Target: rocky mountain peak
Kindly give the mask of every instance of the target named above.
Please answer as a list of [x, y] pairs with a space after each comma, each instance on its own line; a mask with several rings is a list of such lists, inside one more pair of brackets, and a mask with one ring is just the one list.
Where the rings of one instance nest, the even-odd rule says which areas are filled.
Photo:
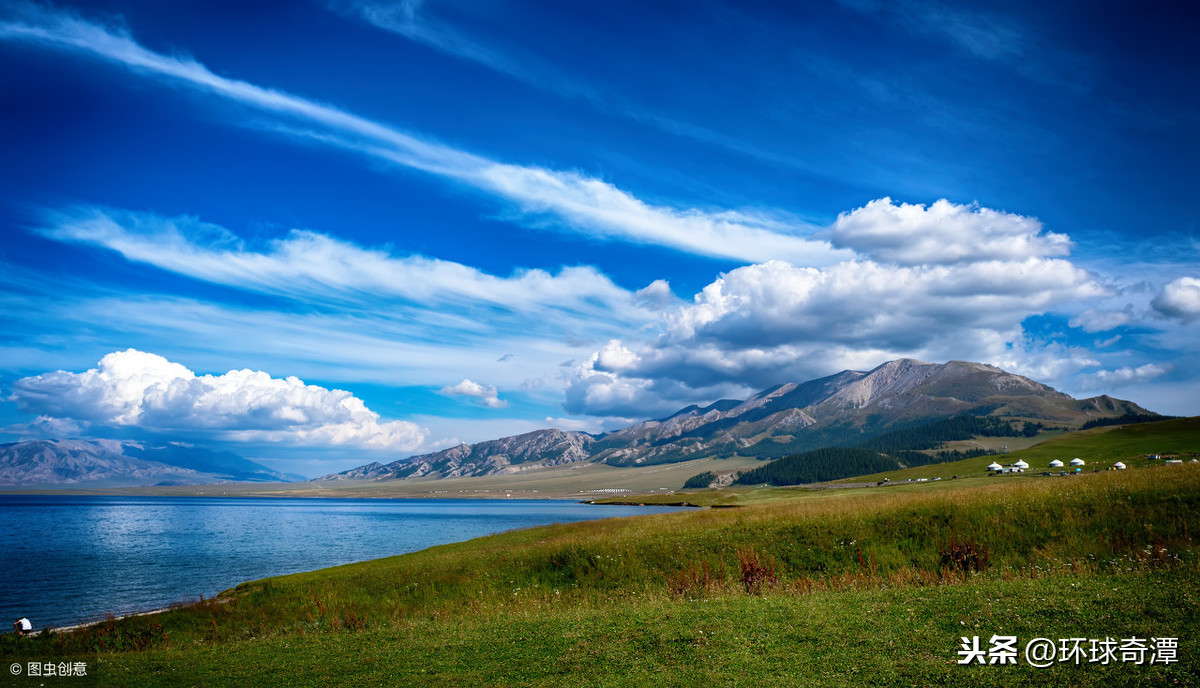
[[625, 466], [672, 462], [734, 454], [769, 457], [858, 441], [899, 426], [911, 426], [964, 414], [1035, 419], [1071, 426], [1099, 416], [1146, 412], [1134, 403], [1104, 398], [1078, 401], [1043, 384], [987, 364], [961, 361], [940, 364], [906, 358], [887, 362], [869, 371], [846, 371], [803, 383], [789, 382], [769, 387], [743, 401], [721, 400], [707, 406], [691, 405], [663, 419], [645, 421], [599, 436], [549, 429], [454, 448], [391, 463], [376, 472], [380, 479], [425, 476], [447, 477], [531, 470], [583, 460]]

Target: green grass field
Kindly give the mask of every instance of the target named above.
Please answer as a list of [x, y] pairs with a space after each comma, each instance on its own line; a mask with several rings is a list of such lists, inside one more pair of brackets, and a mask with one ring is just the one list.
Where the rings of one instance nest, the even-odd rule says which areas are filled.
[[[797, 492], [736, 509], [712, 509], [552, 526], [506, 533], [402, 556], [242, 584], [213, 601], [153, 616], [120, 619], [75, 633], [23, 639], [0, 635], [3, 663], [49, 660], [88, 661], [90, 677], [70, 680], [81, 685], [758, 685], [1032, 685], [1107, 686], [1194, 685], [1200, 678], [1196, 533], [1200, 533], [1200, 466], [1184, 464], [1089, 474], [1070, 479], [961, 480], [900, 487]], [[960, 637], [978, 635], [985, 649], [992, 635], [1054, 638], [1178, 637], [1178, 662], [1167, 665], [1057, 663], [1049, 668], [957, 665]], [[35, 685], [38, 680], [11, 676], [14, 685]]]
[[893, 481], [924, 477], [982, 476], [987, 474], [986, 466], [994, 461], [1004, 465], [1022, 459], [1030, 465], [1028, 475], [1050, 470], [1049, 464], [1054, 458], [1067, 463], [1074, 458], [1081, 458], [1087, 463], [1083, 471], [1105, 470], [1119, 461], [1131, 467], [1142, 467], [1153, 464], [1147, 457], [1153, 454], [1186, 460], [1200, 457], [1200, 416], [1151, 423], [1102, 427], [1060, 435], [1056, 434], [1032, 446], [1001, 455], [977, 457], [954, 462], [924, 466], [849, 479], [853, 481], [878, 481], [886, 477]]
[[[681, 490], [671, 494], [659, 493], [620, 496], [596, 499], [596, 503], [690, 504], [700, 506], [744, 506], [782, 500], [835, 498], [827, 492], [833, 487], [841, 490], [877, 484], [886, 479], [891, 482], [885, 489], [931, 491], [960, 488], [965, 485], [1042, 478], [1041, 472], [1067, 469], [1051, 469], [1049, 463], [1056, 458], [1068, 464], [1071, 458], [1081, 457], [1087, 462], [1082, 472], [1089, 473], [1105, 470], [1120, 460], [1132, 469], [1164, 464], [1166, 458], [1192, 459], [1200, 457], [1200, 416], [1152, 423], [1121, 426], [1108, 426], [1070, 433], [1052, 432], [1033, 438], [982, 438], [988, 440], [1019, 442], [1029, 446], [1003, 455], [986, 456], [848, 478], [816, 486], [779, 487], [738, 485], [719, 489]], [[990, 476], [986, 466], [994, 461], [1004, 464], [1013, 463], [1022, 458], [1031, 466], [1027, 473]], [[1148, 457], [1154, 453], [1165, 458], [1153, 462]], [[912, 483], [922, 477], [931, 482]], [[953, 486], [945, 482], [956, 478]]]

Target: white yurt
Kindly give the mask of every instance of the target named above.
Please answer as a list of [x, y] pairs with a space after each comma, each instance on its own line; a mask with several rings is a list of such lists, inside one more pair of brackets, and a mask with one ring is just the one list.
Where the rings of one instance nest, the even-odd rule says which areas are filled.
[[1003, 467], [999, 464], [995, 462], [992, 463], [986, 468], [990, 471], [997, 471], [1002, 470]]
[[1064, 463], [1060, 460], [1054, 459], [1056, 460], [1051, 461], [1049, 465], [1052, 468], [1060, 468], [1064, 466]]
[[1023, 470], [1029, 468], [1029, 464], [1022, 460], [1018, 460], [1017, 462], [1012, 465], [1017, 468], [1018, 468]]
[[1114, 464], [1113, 464], [1112, 468], [1118, 470], [1122, 470], [1126, 468], [1126, 465], [1122, 462], [1118, 462]]
[[1073, 458], [1070, 463], [1071, 466], [1084, 466], [1085, 462], [1079, 458]]

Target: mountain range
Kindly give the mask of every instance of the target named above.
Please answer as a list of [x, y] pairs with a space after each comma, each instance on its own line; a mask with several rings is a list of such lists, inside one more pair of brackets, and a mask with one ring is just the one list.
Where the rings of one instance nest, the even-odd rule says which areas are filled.
[[64, 439], [60, 440], [38, 440], [0, 444], [0, 487], [42, 487], [47, 486], [104, 487], [207, 484], [221, 482], [288, 482], [304, 480], [303, 476], [280, 473], [230, 452], [218, 452], [183, 443], [148, 444], [128, 441]]
[[847, 446], [895, 429], [912, 427], [963, 414], [995, 417], [1075, 428], [1090, 420], [1151, 413], [1136, 404], [1106, 396], [1078, 400], [1035, 381], [987, 364], [959, 361], [938, 364], [900, 358], [866, 372], [849, 370], [808, 382], [779, 384], [743, 400], [720, 400], [703, 407], [690, 406], [662, 419], [642, 422], [602, 435], [550, 429], [450, 448], [389, 463], [372, 463], [316, 480], [383, 480], [425, 477], [457, 477], [519, 472], [576, 462], [598, 462], [618, 466], [636, 466], [736, 455], [772, 458], [826, 446]]

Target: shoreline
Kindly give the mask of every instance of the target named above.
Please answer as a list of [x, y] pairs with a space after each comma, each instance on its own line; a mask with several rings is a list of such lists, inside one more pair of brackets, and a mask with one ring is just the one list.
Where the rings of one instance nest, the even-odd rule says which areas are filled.
[[175, 605], [138, 612], [107, 616], [103, 619], [61, 626], [48, 626], [32, 631], [26, 635], [30, 637], [35, 637], [47, 633], [69, 633], [93, 627], [106, 623], [111, 620], [116, 621], [123, 619], [150, 616], [184, 608], [190, 605]]
[[[140, 608], [135, 605], [122, 612], [107, 611], [100, 617], [94, 612], [81, 617], [75, 617], [77, 621], [54, 622], [34, 629], [24, 635], [31, 637], [61, 633], [72, 633], [99, 626], [111, 621], [150, 616], [210, 603], [225, 604], [230, 600], [220, 597], [245, 583], [269, 578], [314, 572], [346, 565], [358, 564], [422, 551], [429, 548], [517, 530], [539, 527], [553, 523], [528, 526], [469, 537], [463, 540], [434, 544], [409, 552], [371, 556], [358, 560], [328, 565], [318, 565], [314, 568], [268, 575], [260, 578], [246, 578], [209, 597], [203, 595], [199, 598], [184, 596], [161, 607]], [[258, 500], [284, 497], [288, 495], [176, 495], [82, 494], [78, 491], [0, 492], [0, 496], [7, 495], [21, 495], [41, 497], [67, 496], [86, 497], [217, 497]], [[502, 497], [495, 494], [491, 500], [481, 497], [466, 497], [438, 495], [427, 498], [449, 502], [453, 501], [474, 502], [521, 502], [599, 505], [575, 498], [552, 498]], [[382, 496], [362, 496], [327, 495], [315, 497], [310, 501], [331, 500], [370, 500], [385, 501], [411, 499], [407, 496], [386, 497]], [[641, 504], [646, 507], [659, 508], [671, 505]], [[607, 515], [597, 518], [584, 520], [604, 520], [616, 517]]]

